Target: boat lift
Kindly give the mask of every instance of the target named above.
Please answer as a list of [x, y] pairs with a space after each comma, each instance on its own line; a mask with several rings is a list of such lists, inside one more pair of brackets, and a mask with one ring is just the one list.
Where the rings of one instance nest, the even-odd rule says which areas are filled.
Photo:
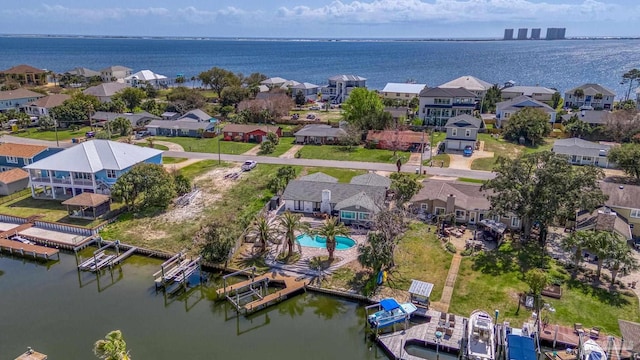
[[[395, 325], [399, 323], [404, 323], [404, 330], [408, 329], [411, 314], [404, 311], [400, 305], [394, 299], [384, 299], [379, 303], [371, 305], [365, 307], [365, 314], [367, 322], [374, 331], [376, 336], [379, 334], [380, 329], [386, 328], [391, 326], [395, 333]], [[388, 313], [383, 322], [376, 322], [372, 326], [369, 320], [370, 316], [383, 311]], [[397, 314], [392, 314], [393, 309], [401, 309]], [[372, 314], [371, 309], [376, 309]]]
[[[83, 261], [78, 265], [78, 269], [85, 271], [97, 272], [107, 267], [111, 268], [134, 254], [138, 247], [131, 246], [125, 253], [120, 254], [120, 243], [117, 239], [116, 241], [108, 243], [97, 250], [93, 252], [93, 256], [87, 260]], [[113, 247], [115, 250], [116, 254], [107, 254], [105, 251]]]
[[202, 280], [201, 261], [201, 257], [187, 259], [184, 251], [181, 251], [163, 263], [160, 270], [153, 274], [155, 281], [156, 290], [161, 288], [170, 293], [176, 292], [181, 288], [188, 288], [188, 278], [198, 270], [200, 274], [200, 280]]

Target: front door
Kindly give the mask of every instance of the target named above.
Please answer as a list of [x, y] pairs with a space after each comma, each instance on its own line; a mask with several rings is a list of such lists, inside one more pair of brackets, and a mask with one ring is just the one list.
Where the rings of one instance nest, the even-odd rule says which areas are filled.
[[469, 223], [471, 224], [475, 224], [476, 222], [476, 217], [477, 213], [472, 211], [471, 213], [470, 211], [469, 218]]
[[479, 213], [478, 220], [479, 222], [483, 220], [484, 219], [484, 215], [486, 214], [482, 213]]

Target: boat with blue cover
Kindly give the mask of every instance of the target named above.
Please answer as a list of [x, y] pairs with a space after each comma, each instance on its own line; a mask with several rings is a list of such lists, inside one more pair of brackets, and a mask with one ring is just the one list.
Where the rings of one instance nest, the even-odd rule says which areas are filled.
[[391, 297], [387, 299], [384, 299], [377, 305], [382, 309], [368, 316], [368, 322], [372, 328], [382, 328], [398, 323], [406, 322], [410, 317], [418, 308], [412, 303], [405, 303], [401, 304]]

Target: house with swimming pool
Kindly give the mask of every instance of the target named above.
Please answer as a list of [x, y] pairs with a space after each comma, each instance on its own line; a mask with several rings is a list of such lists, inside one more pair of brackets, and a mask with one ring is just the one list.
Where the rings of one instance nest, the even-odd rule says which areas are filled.
[[285, 209], [294, 212], [313, 214], [329, 214], [337, 217], [346, 224], [366, 223], [372, 219], [378, 212], [387, 207], [387, 194], [391, 181], [386, 177], [375, 174], [367, 174], [352, 178], [351, 183], [339, 183], [337, 179], [322, 173], [316, 173], [289, 182], [282, 196]]

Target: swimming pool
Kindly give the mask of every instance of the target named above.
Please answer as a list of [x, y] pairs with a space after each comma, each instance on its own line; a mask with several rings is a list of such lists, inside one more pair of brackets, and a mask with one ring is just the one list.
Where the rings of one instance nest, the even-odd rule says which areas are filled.
[[[317, 235], [315, 236], [307, 234], [303, 234], [296, 237], [301, 246], [311, 247], [318, 248], [326, 248], [326, 240], [324, 237]], [[346, 250], [356, 245], [356, 242], [352, 239], [348, 237], [342, 236], [336, 236], [336, 250]]]

